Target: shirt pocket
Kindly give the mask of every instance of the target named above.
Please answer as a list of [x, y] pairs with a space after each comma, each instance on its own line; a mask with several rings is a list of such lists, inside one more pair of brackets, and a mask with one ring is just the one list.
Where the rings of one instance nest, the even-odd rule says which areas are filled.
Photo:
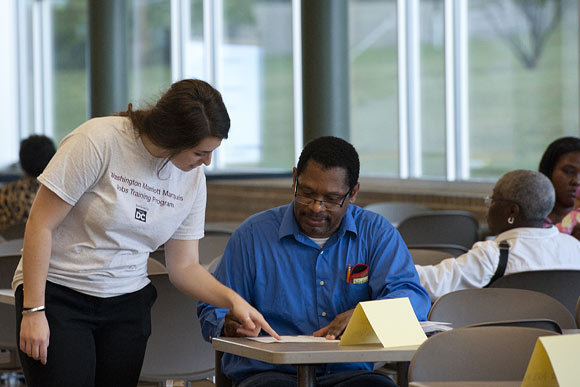
[[347, 283], [345, 291], [346, 296], [345, 299], [345, 310], [355, 308], [358, 303], [362, 301], [368, 301], [369, 299], [370, 289], [367, 282], [365, 283]]

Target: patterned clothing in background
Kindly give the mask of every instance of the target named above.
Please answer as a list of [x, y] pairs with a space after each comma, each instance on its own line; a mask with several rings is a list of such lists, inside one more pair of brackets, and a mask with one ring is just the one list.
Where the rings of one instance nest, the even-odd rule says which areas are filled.
[[25, 223], [28, 218], [30, 210], [36, 194], [40, 186], [40, 184], [35, 177], [25, 177], [1, 186], [0, 187], [0, 231], [4, 230], [9, 227], [18, 224]]

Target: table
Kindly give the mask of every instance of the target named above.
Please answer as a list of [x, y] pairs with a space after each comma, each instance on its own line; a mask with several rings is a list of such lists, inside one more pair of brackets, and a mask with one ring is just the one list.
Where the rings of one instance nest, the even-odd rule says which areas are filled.
[[378, 362], [382, 361], [407, 362], [411, 360], [419, 345], [385, 348], [378, 344], [353, 346], [339, 346], [337, 342], [325, 343], [260, 343], [246, 338], [221, 337], [212, 339], [215, 352], [223, 352], [275, 364], [289, 364], [296, 365], [298, 370], [298, 386], [315, 386], [315, 365], [329, 363], [364, 362]]
[[14, 292], [12, 289], [0, 289], [0, 303], [15, 305], [15, 301]]

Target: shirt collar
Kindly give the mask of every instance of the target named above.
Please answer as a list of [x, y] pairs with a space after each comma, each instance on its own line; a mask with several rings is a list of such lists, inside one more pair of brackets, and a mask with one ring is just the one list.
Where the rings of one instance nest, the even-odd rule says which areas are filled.
[[558, 234], [559, 230], [554, 226], [551, 226], [546, 228], [528, 227], [520, 227], [508, 230], [503, 232], [496, 236], [495, 240], [499, 242], [500, 241], [519, 238], [533, 238], [553, 236]]
[[[301, 232], [294, 216], [294, 201], [286, 207], [279, 229], [279, 240], [287, 236], [293, 235], [296, 240], [301, 241], [305, 238], [309, 238]], [[354, 220], [353, 213], [355, 206], [349, 205], [347, 210], [337, 231], [329, 237], [329, 242], [330, 242], [343, 237], [347, 231], [353, 233], [355, 237], [357, 234], [357, 228]]]

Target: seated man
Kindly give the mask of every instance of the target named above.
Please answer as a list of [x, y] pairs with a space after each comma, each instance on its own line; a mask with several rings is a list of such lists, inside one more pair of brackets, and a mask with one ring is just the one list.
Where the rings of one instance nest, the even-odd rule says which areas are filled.
[[[408, 297], [419, 320], [425, 320], [430, 306], [428, 294], [421, 286], [408, 250], [396, 229], [382, 216], [353, 205], [359, 190], [359, 159], [356, 150], [346, 141], [333, 137], [321, 137], [306, 145], [293, 172], [294, 202], [250, 216], [232, 235], [215, 274], [218, 280], [235, 290], [262, 313], [272, 327], [281, 335], [315, 335], [334, 339], [342, 334], [357, 304], [362, 301], [390, 298]], [[223, 359], [223, 370], [227, 377], [245, 386], [296, 386], [296, 367], [270, 364], [226, 354]], [[394, 386], [393, 381], [384, 375], [372, 372], [373, 363], [323, 364], [317, 367], [318, 385], [363, 386]], [[205, 338], [221, 336], [255, 336], [260, 332], [243, 329], [227, 310], [200, 303], [197, 308]]]
[[428, 291], [433, 301], [447, 293], [458, 290], [484, 287], [501, 275], [534, 270], [580, 270], [580, 241], [569, 235], [559, 232], [555, 226], [543, 228], [544, 220], [554, 206], [555, 192], [550, 180], [539, 172], [524, 170], [514, 170], [503, 175], [495, 185], [492, 196], [488, 200], [488, 207], [487, 221], [491, 232], [496, 235], [495, 239], [475, 243], [468, 252], [456, 258], [449, 258], [436, 265], [416, 266], [422, 284]]

